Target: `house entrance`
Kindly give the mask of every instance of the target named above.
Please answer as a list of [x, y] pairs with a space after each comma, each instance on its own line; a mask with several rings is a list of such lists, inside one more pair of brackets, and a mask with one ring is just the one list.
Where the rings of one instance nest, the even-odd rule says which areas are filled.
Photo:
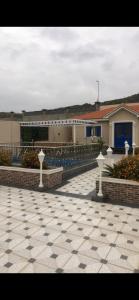
[[117, 148], [123, 148], [125, 145], [125, 141], [127, 141], [131, 148], [132, 146], [132, 122], [123, 122], [121, 123], [115, 123], [114, 134], [114, 147]]

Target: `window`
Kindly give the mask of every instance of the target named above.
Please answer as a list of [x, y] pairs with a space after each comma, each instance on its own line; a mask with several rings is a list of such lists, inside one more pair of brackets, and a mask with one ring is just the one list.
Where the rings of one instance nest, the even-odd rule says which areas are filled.
[[86, 127], [86, 137], [90, 137], [92, 134], [91, 133], [92, 127], [88, 126], [90, 127]]
[[21, 138], [23, 142], [31, 142], [32, 140], [37, 141], [47, 141], [48, 139], [48, 127], [21, 127]]
[[94, 126], [93, 129], [93, 136], [101, 137], [101, 126]]

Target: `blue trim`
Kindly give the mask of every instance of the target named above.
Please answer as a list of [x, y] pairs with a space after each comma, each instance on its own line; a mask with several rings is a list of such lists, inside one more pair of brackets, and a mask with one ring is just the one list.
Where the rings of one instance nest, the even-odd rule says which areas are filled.
[[101, 126], [95, 126], [95, 136], [100, 137], [101, 137]]

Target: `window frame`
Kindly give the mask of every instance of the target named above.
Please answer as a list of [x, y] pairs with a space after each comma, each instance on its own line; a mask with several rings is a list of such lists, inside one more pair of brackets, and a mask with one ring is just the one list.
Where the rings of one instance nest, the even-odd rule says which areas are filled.
[[[92, 135], [98, 137], [102, 137], [102, 124], [98, 125], [93, 125], [92, 130]], [[96, 127], [100, 127], [100, 136], [97, 136], [96, 134], [96, 130], [94, 135], [94, 129], [96, 129]]]

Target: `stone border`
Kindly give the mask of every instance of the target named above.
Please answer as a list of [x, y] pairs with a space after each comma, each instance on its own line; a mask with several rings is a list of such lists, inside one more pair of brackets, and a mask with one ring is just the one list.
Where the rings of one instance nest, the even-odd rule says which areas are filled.
[[[33, 190], [39, 190], [38, 185], [39, 185], [40, 173], [39, 169], [32, 169], [17, 167], [12, 167], [0, 166], [0, 184], [3, 185], [11, 186], [21, 188], [25, 188]], [[42, 177], [44, 186], [41, 190], [43, 191], [49, 189], [47, 188], [52, 188], [62, 183], [63, 170], [63, 166], [59, 168], [45, 170], [43, 170], [43, 174]]]
[[[134, 204], [138, 204], [139, 206], [139, 183], [135, 181], [128, 180], [122, 179], [113, 178], [109, 177], [102, 177], [102, 191], [104, 196], [103, 199], [109, 202], [116, 203]], [[97, 178], [96, 183], [96, 193], [98, 193], [99, 185], [99, 181]]]

